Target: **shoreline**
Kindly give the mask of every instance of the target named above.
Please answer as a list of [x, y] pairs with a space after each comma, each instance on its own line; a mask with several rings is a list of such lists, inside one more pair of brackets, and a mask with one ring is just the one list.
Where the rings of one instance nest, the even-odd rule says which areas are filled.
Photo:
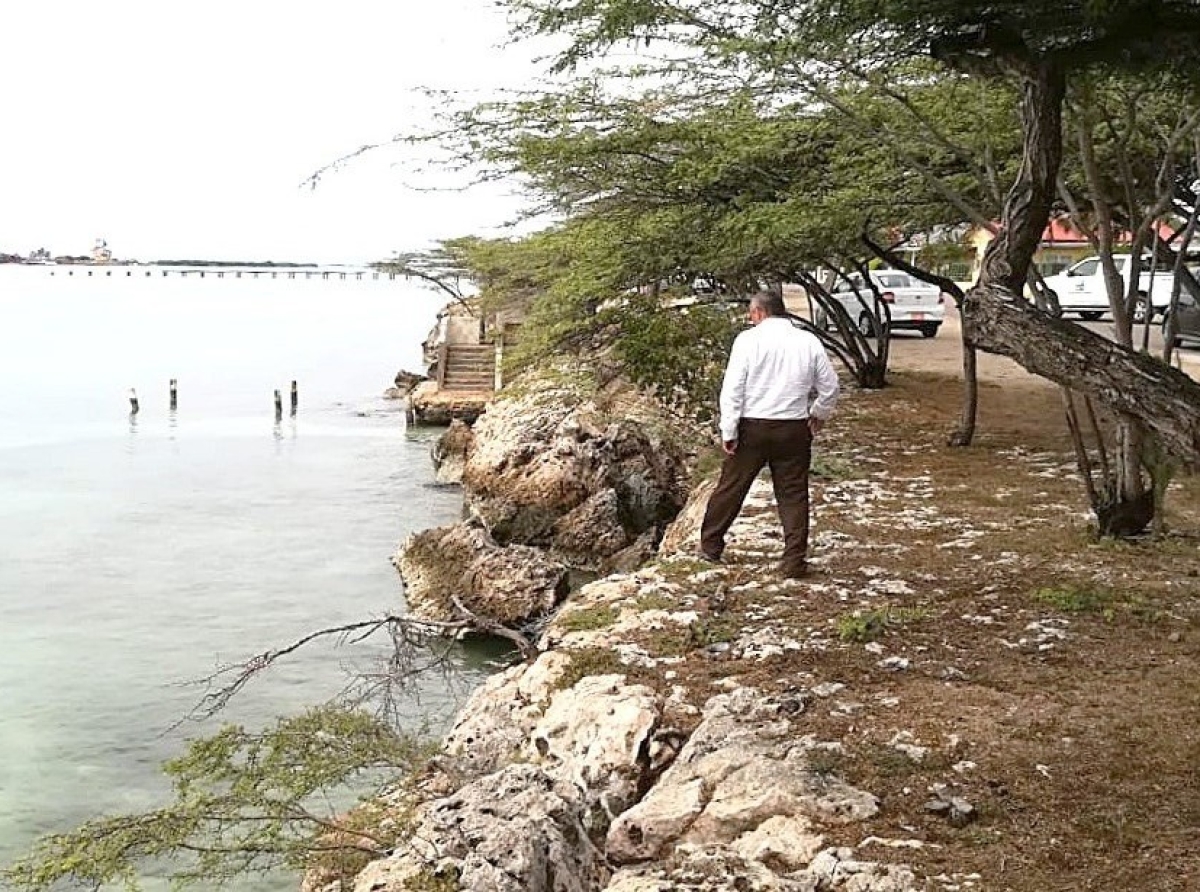
[[[539, 888], [607, 892], [678, 892], [711, 888], [698, 877], [737, 877], [747, 890], [850, 890], [985, 889], [1003, 876], [1006, 889], [1038, 890], [1061, 869], [1031, 854], [1050, 832], [1075, 851], [1086, 851], [1087, 837], [1069, 831], [1070, 814], [1107, 789], [1079, 779], [1077, 755], [1024, 751], [1023, 736], [1006, 729], [1038, 720], [1038, 702], [1071, 690], [1042, 677], [1058, 663], [1126, 659], [1098, 634], [1106, 623], [1137, 624], [1145, 608], [1117, 598], [1109, 614], [1072, 616], [1033, 596], [1062, 575], [1098, 573], [1100, 566], [1063, 559], [1081, 544], [1056, 532], [1082, 496], [1070, 472], [1047, 470], [1070, 466], [1058, 425], [1042, 421], [1058, 399], [1054, 387], [989, 390], [983, 402], [978, 447], [954, 452], [939, 442], [957, 412], [956, 388], [929, 389], [937, 375], [903, 369], [886, 392], [854, 392], [821, 448], [814, 488], [815, 579], [782, 583], [771, 574], [780, 539], [769, 491], [760, 479], [730, 537], [729, 563], [713, 569], [687, 557], [704, 492], [694, 492], [656, 555], [638, 569], [603, 576], [570, 593], [539, 637], [537, 658], [493, 675], [463, 705], [428, 774], [397, 796], [413, 823], [410, 844], [371, 864], [347, 890], [402, 890], [422, 882], [489, 892]], [[1197, 657], [1186, 644], [1200, 591], [1154, 587], [1152, 572], [1135, 603], [1160, 602], [1177, 620], [1147, 630], [1156, 652], [1168, 649], [1182, 679]], [[1038, 496], [1019, 523], [979, 483], [991, 475]], [[1000, 818], [1011, 806], [1037, 813], [1040, 824], [1015, 833]], [[1095, 765], [1111, 764], [1104, 733], [1086, 735]], [[1035, 806], [1045, 797], [1077, 797], [1073, 808], [1056, 815]], [[1182, 863], [1168, 848], [1156, 881], [1169, 885]], [[1104, 553], [1111, 574], [1137, 555]], [[1023, 851], [1023, 875], [1003, 871]], [[895, 474], [881, 456], [904, 459]], [[1193, 510], [1176, 522], [1200, 526]], [[1086, 858], [1071, 875], [1089, 874]]]

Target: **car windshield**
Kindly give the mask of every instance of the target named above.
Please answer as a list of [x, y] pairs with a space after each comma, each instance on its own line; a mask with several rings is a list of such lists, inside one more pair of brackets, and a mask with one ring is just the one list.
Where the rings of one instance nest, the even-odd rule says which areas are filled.
[[911, 283], [909, 278], [906, 274], [896, 273], [890, 273], [886, 274], [881, 274], [876, 277], [878, 283], [881, 287], [888, 288], [900, 288], [909, 287]]

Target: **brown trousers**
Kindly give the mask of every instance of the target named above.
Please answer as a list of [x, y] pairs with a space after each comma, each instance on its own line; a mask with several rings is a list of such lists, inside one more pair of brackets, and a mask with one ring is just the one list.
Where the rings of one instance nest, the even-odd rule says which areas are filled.
[[723, 553], [725, 535], [736, 518], [755, 479], [764, 466], [769, 466], [785, 541], [782, 569], [785, 574], [803, 571], [805, 567], [809, 532], [809, 474], [811, 458], [812, 434], [807, 420], [769, 420], [743, 418], [739, 424], [738, 446], [735, 455], [725, 457], [718, 483], [708, 503], [701, 529], [700, 550], [714, 558]]

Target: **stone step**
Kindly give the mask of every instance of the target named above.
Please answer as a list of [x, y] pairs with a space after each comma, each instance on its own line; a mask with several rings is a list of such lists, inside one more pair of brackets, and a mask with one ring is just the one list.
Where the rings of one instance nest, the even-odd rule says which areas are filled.
[[463, 363], [469, 365], [496, 365], [496, 357], [490, 354], [484, 355], [464, 355], [461, 353], [452, 353], [446, 357], [446, 362], [450, 365], [454, 365], [458, 363]]
[[472, 369], [465, 369], [458, 367], [450, 367], [446, 371], [443, 377], [452, 377], [489, 378], [494, 377], [494, 369], [490, 368]]
[[442, 389], [463, 392], [490, 393], [494, 390], [495, 362], [495, 350], [492, 345], [462, 344], [455, 344], [448, 347], [445, 359], [445, 369], [442, 378]]

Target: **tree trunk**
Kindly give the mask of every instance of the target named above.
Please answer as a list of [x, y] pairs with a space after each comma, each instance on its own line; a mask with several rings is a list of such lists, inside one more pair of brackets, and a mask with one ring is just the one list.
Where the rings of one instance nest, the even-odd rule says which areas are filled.
[[[1018, 61], [1022, 87], [1023, 158], [1017, 179], [1006, 200], [1001, 230], [985, 255], [979, 283], [965, 295], [962, 311], [964, 337], [977, 348], [1010, 357], [1031, 372], [1100, 400], [1119, 414], [1139, 420], [1145, 430], [1155, 436], [1161, 449], [1192, 469], [1200, 465], [1200, 385], [1178, 371], [1073, 324], [1053, 319], [1031, 306], [1020, 296], [1034, 253], [1047, 223], [1062, 154], [1061, 113], [1064, 95], [1064, 76], [1053, 60]], [[1119, 489], [1097, 515], [1103, 534], [1126, 535], [1141, 531], [1153, 516], [1153, 500], [1147, 504], [1145, 491], [1138, 499], [1122, 499]], [[1129, 482], [1128, 468], [1118, 475]]]
[[968, 446], [972, 443], [975, 431], [978, 411], [978, 393], [977, 352], [975, 346], [963, 333], [962, 348], [964, 391], [962, 408], [958, 426], [949, 438], [948, 444], [952, 446]]
[[1200, 385], [1185, 374], [1152, 357], [1129, 350], [1074, 323], [1052, 319], [1004, 289], [980, 285], [967, 292], [963, 311], [964, 334], [980, 349], [1012, 358], [1028, 371], [1091, 396], [1118, 412], [1138, 419], [1146, 430], [1154, 434], [1161, 448], [1192, 470], [1200, 466]]
[[1062, 108], [1065, 91], [1065, 79], [1061, 68], [1052, 60], [1029, 61], [1021, 66], [1022, 86], [1021, 116], [1023, 132], [1023, 156], [1016, 180], [1005, 201], [1000, 231], [988, 246], [983, 261], [978, 287], [999, 286], [1016, 295], [1021, 295], [1031, 262], [1049, 218], [1062, 156]]

